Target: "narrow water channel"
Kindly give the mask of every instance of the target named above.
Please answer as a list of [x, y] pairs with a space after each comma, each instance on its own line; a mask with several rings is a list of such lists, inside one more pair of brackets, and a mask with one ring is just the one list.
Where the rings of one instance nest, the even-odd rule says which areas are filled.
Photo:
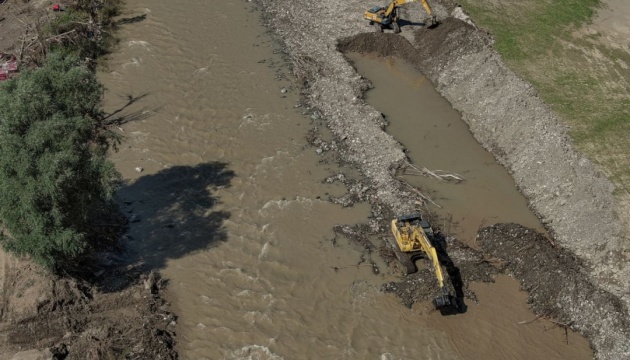
[[[471, 308], [469, 314], [446, 319], [417, 309], [406, 309], [392, 296], [378, 292], [378, 286], [394, 274], [373, 275], [370, 266], [359, 266], [361, 252], [342, 238], [333, 243], [332, 226], [364, 222], [369, 214], [367, 204], [345, 209], [324, 200], [328, 194], [341, 194], [345, 190], [339, 186], [326, 184], [322, 180], [340, 170], [333, 165], [320, 165], [320, 156], [305, 145], [309, 119], [301, 115], [303, 109], [294, 107], [300, 100], [276, 46], [263, 26], [252, 3], [240, 0], [189, 1], [184, 4], [163, 0], [128, 0], [126, 16], [141, 20], [123, 27], [121, 49], [109, 59], [109, 67], [100, 75], [107, 88], [106, 109], [135, 118], [119, 129], [127, 138], [111, 156], [126, 181], [120, 193], [121, 204], [132, 220], [127, 245], [148, 268], [157, 269], [169, 280], [169, 298], [178, 316], [178, 346], [182, 359], [505, 359], [510, 347], [524, 342], [514, 359], [548, 358], [586, 358], [573, 353], [585, 350], [571, 338], [571, 345], [563, 346], [563, 335], [554, 328], [543, 334], [539, 323], [520, 327], [508, 320]], [[469, 344], [478, 342], [477, 329], [484, 329], [486, 352], [470, 357]], [[511, 309], [501, 309], [533, 317], [520, 297]], [[499, 332], [505, 328], [520, 329], [506, 343]], [[515, 288], [504, 287], [509, 295], [520, 294]], [[474, 324], [483, 315], [484, 324]]]
[[514, 222], [543, 231], [539, 221], [527, 206], [526, 200], [518, 191], [514, 182], [506, 170], [497, 163], [493, 156], [474, 139], [458, 112], [451, 107], [447, 100], [437, 93], [429, 80], [409, 64], [392, 58], [380, 58], [375, 55], [347, 54], [360, 74], [369, 79], [375, 87], [366, 93], [366, 101], [383, 113], [388, 121], [387, 131], [403, 144], [412, 163], [420, 168], [424, 167], [432, 171], [440, 170], [461, 175], [465, 180], [460, 183], [445, 181], [423, 176], [401, 176], [408, 182], [426, 192], [438, 206], [428, 206], [431, 210], [448, 219], [445, 223], [439, 225], [462, 240], [472, 245], [478, 228], [496, 223]]

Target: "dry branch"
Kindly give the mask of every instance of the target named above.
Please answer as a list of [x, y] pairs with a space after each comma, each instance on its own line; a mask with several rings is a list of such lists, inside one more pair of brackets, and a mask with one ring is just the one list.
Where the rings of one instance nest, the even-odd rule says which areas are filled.
[[520, 325], [529, 324], [534, 322], [540, 318], [543, 317], [544, 319], [544, 316], [543, 315], [539, 315], [534, 318], [530, 320], [525, 321], [521, 321], [517, 323]]
[[410, 184], [406, 181], [402, 179], [400, 179], [408, 188], [420, 196], [422, 199], [431, 203], [439, 208], [441, 208], [441, 206], [434, 202], [430, 197], [425, 195], [416, 188]]
[[452, 172], [448, 172], [441, 170], [430, 170], [424, 167], [421, 169], [409, 163], [407, 163], [404, 171], [404, 175], [427, 176], [434, 178], [439, 180], [452, 181], [459, 183], [465, 180], [464, 177], [459, 174]]

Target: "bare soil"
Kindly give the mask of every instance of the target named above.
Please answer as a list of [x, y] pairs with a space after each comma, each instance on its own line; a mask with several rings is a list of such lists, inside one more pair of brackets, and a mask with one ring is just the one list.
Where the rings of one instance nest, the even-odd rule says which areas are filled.
[[26, 30], [26, 23], [40, 18], [48, 12], [46, 6], [53, 1], [32, 0], [23, 1], [21, 0], [6, 0], [0, 2], [0, 52], [18, 52], [21, 44], [21, 39]]
[[100, 266], [90, 267], [97, 272], [90, 276], [90, 281], [69, 277], [56, 276], [26, 260], [20, 260], [3, 253], [5, 262], [2, 299], [0, 311], [0, 355], [6, 359], [19, 359], [28, 355], [45, 359], [109, 359], [132, 358], [155, 359], [174, 359], [178, 357], [173, 349], [176, 318], [169, 310], [169, 305], [161, 296], [166, 283], [154, 273], [142, 274], [136, 271], [115, 253], [100, 253], [92, 262], [98, 261]]

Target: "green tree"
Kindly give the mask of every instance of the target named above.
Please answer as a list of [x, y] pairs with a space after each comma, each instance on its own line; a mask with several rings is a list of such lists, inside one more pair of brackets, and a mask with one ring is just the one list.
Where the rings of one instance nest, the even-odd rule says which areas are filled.
[[19, 77], [0, 85], [0, 221], [3, 233], [0, 240], [5, 249], [21, 255], [29, 255], [38, 262], [52, 268], [56, 268], [86, 250], [91, 244], [94, 219], [109, 208], [120, 177], [112, 163], [105, 158], [110, 138], [102, 127], [100, 106], [103, 90], [94, 73], [81, 64], [77, 57], [60, 53], [50, 53], [44, 67], [22, 72]]

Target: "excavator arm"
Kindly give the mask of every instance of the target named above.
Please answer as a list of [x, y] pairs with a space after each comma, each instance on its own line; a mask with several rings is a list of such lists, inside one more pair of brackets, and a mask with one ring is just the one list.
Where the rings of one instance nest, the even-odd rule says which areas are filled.
[[401, 251], [407, 253], [411, 253], [421, 251], [429, 258], [433, 266], [437, 280], [441, 289], [444, 288], [444, 278], [436, 250], [429, 240], [422, 226], [415, 222], [416, 218], [413, 218], [408, 222], [404, 220], [394, 219], [392, 222], [392, 230], [398, 246]]
[[[390, 16], [395, 9], [407, 3], [413, 2], [416, 1], [420, 1], [424, 4], [426, 4], [426, 0], [395, 0], [390, 3], [386, 9], [385, 14], [385, 16]], [[428, 6], [428, 5], [429, 4], [425, 5]], [[425, 9], [427, 8], [426, 6]]]
[[422, 4], [429, 17], [435, 22], [435, 14], [434, 16], [431, 8], [426, 0], [419, 0]]
[[398, 21], [398, 14], [396, 10], [403, 5], [408, 3], [417, 1], [421, 3], [429, 16], [430, 20], [429, 26], [432, 27], [436, 25], [437, 21], [427, 0], [394, 0], [385, 7], [374, 7], [367, 10], [364, 14], [364, 18], [370, 21], [370, 24], [379, 25], [377, 30], [382, 31], [380, 27], [382, 25], [387, 26], [392, 25], [396, 33], [400, 31], [397, 21]]
[[[417, 271], [414, 262], [417, 257], [426, 257], [431, 261], [441, 292], [439, 296], [435, 297], [433, 302], [436, 309], [445, 314], [451, 309], [456, 308], [458, 312], [465, 312], [463, 285], [459, 270], [454, 264], [446, 252], [445, 239], [441, 233], [434, 233], [429, 223], [423, 219], [418, 213], [398, 217], [392, 220], [391, 227], [394, 238], [391, 242], [396, 256], [406, 268], [408, 274]], [[456, 293], [455, 298], [450, 294], [445, 286], [442, 266], [445, 266]]]

